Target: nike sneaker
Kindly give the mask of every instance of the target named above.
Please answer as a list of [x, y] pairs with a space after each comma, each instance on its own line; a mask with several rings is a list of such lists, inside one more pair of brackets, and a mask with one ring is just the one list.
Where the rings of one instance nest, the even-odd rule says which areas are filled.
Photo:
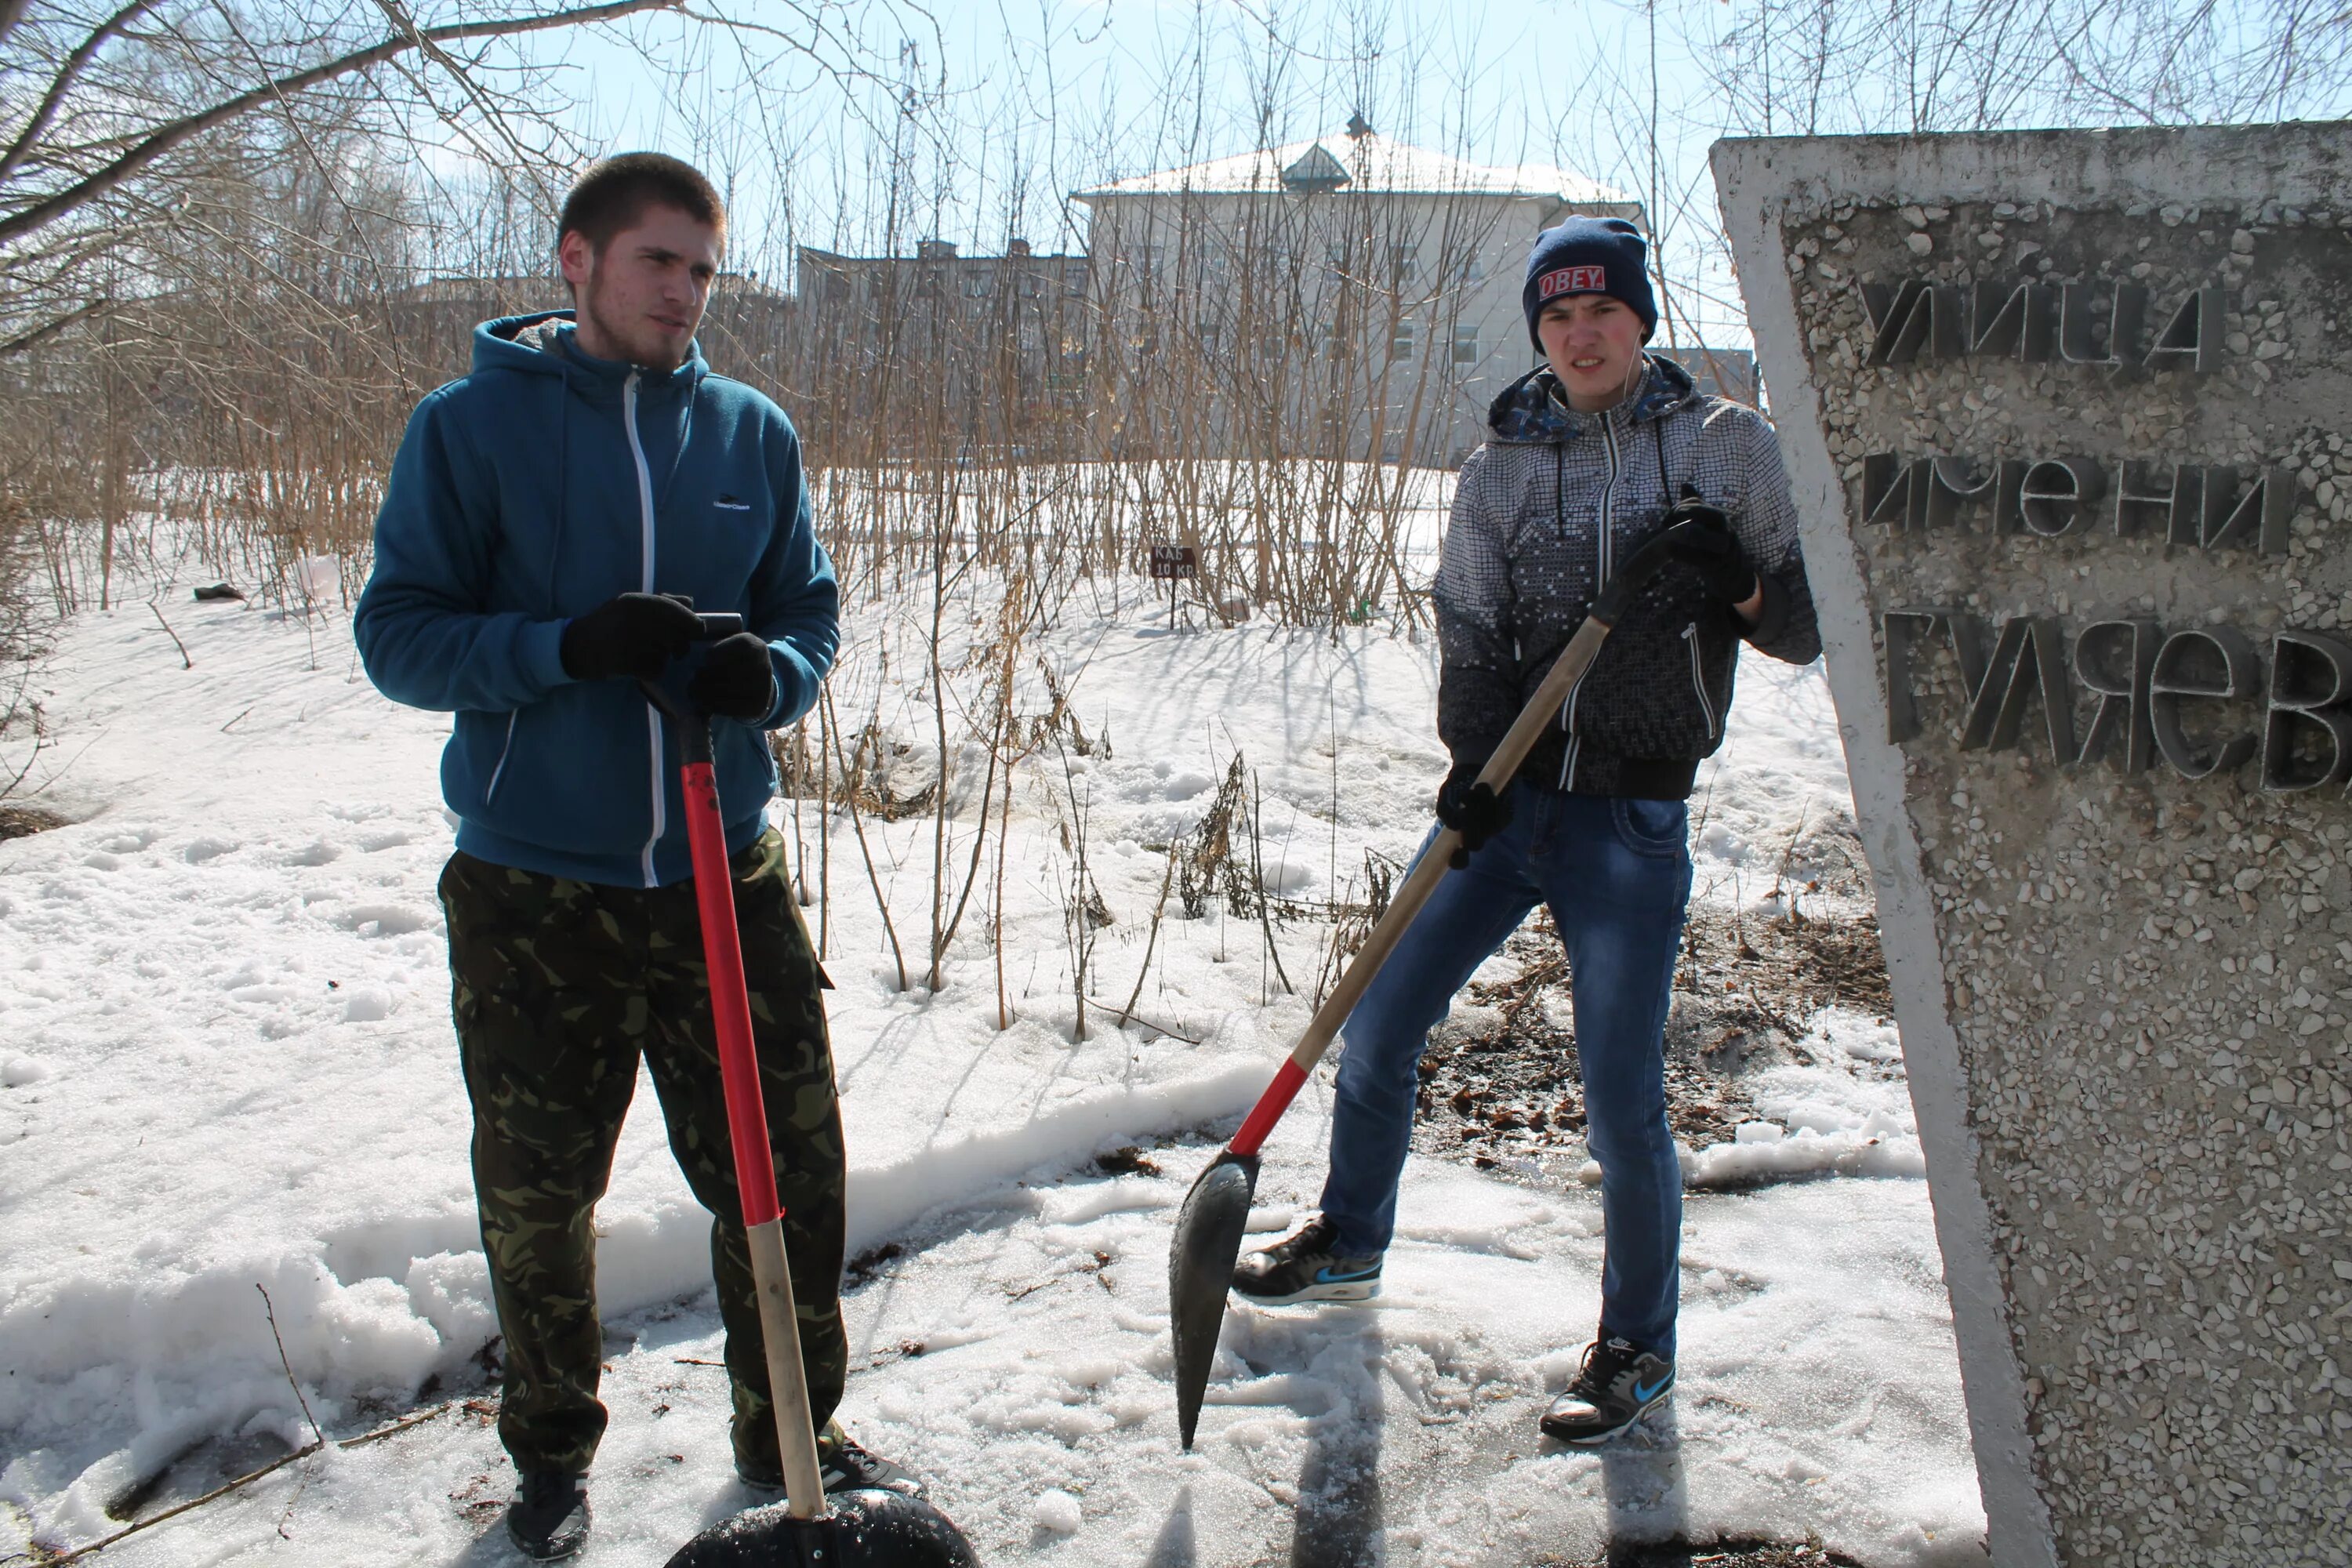
[[1280, 1305], [1313, 1301], [1362, 1301], [1380, 1294], [1382, 1262], [1381, 1254], [1352, 1258], [1334, 1251], [1338, 1227], [1319, 1215], [1296, 1234], [1270, 1247], [1244, 1256], [1237, 1264], [1231, 1282], [1234, 1291], [1261, 1305]]
[[1579, 1373], [1539, 1419], [1539, 1429], [1547, 1436], [1577, 1446], [1597, 1446], [1619, 1435], [1664, 1401], [1672, 1391], [1675, 1376], [1673, 1363], [1613, 1336], [1587, 1346]]

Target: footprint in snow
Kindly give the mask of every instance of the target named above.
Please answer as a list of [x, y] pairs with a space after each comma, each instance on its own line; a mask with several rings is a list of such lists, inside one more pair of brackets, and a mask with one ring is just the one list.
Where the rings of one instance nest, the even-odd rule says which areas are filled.
[[398, 905], [364, 904], [352, 906], [333, 918], [335, 923], [362, 936], [394, 937], [425, 930], [436, 923], [436, 917], [419, 910]]

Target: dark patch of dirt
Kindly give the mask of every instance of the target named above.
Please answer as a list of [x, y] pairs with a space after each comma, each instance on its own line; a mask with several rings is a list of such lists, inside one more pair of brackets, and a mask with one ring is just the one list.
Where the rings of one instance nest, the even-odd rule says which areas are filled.
[[0, 842], [68, 826], [69, 819], [58, 814], [40, 807], [11, 803], [0, 802]]
[[1161, 1173], [1160, 1165], [1135, 1145], [1127, 1145], [1097, 1154], [1094, 1161], [1095, 1169], [1104, 1175], [1140, 1174], [1154, 1177]]
[[890, 1242], [860, 1253], [850, 1259], [845, 1268], [845, 1287], [853, 1289], [864, 1285], [878, 1275], [886, 1265], [901, 1256], [903, 1249], [899, 1243]]
[[[1696, 1147], [1727, 1141], [1753, 1110], [1741, 1079], [1761, 1065], [1810, 1059], [1798, 1043], [1813, 1014], [1832, 1004], [1886, 1017], [1892, 1004], [1874, 916], [1867, 908], [1805, 910], [1800, 894], [1790, 897], [1789, 913], [1761, 919], [1709, 906], [1694, 907], [1688, 921], [1665, 1037], [1669, 1119], [1677, 1138]], [[1473, 981], [1454, 1016], [1434, 1031], [1423, 1060], [1415, 1147], [1490, 1168], [1507, 1159], [1582, 1148], [1585, 1126], [1572, 1019], [1571, 987], [1555, 929], [1547, 911], [1510, 937], [1503, 952], [1517, 971], [1503, 982]]]
[[1545, 1559], [1549, 1568], [1861, 1568], [1859, 1561], [1816, 1544], [1775, 1542], [1754, 1540], [1722, 1540], [1710, 1543], [1613, 1543], [1603, 1556], [1588, 1559]]

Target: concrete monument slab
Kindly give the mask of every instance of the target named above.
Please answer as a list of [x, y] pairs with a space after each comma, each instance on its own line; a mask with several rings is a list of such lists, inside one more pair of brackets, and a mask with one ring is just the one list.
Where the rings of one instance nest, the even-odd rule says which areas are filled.
[[2264, 128], [1721, 142], [1713, 152], [1717, 187], [1797, 496], [1923, 1137], [1995, 1561], [2007, 1564], [2340, 1564], [2352, 1560], [2352, 124]]

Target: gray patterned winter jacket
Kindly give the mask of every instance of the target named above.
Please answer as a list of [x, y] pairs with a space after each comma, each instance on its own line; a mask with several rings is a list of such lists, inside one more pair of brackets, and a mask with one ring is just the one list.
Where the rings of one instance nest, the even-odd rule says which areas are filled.
[[1670, 563], [1635, 599], [1517, 777], [1573, 793], [1680, 800], [1691, 792], [1698, 762], [1721, 745], [1740, 638], [1790, 663], [1810, 663], [1821, 646], [1790, 492], [1772, 427], [1753, 409], [1697, 392], [1690, 375], [1673, 361], [1654, 353], [1639, 392], [1599, 415], [1570, 410], [1549, 368], [1535, 370], [1498, 395], [1489, 412], [1490, 438], [1468, 458], [1460, 474], [1433, 593], [1443, 655], [1437, 723], [1454, 761], [1479, 763], [1491, 754], [1582, 619], [1612, 570], [1659, 530], [1663, 514], [1686, 484], [1731, 516], [1738, 539], [1762, 582], [1764, 611], [1754, 627], [1705, 592], [1690, 569]]

